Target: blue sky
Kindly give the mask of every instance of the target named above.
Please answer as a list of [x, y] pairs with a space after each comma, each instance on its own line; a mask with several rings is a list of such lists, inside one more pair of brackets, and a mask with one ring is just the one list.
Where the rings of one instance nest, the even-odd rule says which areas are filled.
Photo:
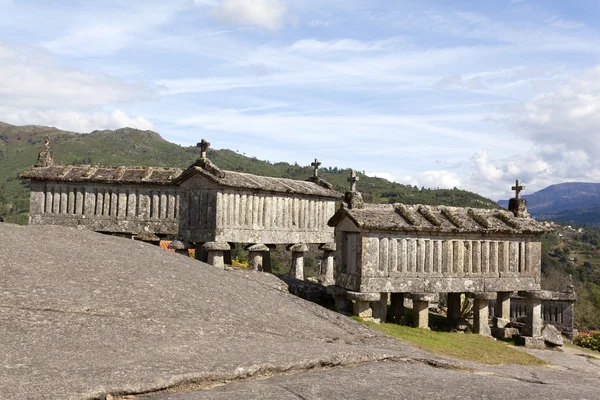
[[262, 159], [308, 165], [317, 156], [325, 166], [350, 167], [402, 183], [428, 187], [459, 187], [496, 199], [508, 197], [511, 184], [519, 177], [531, 192], [563, 181], [600, 181], [600, 35], [598, 28], [600, 5], [597, 1], [534, 1], [530, 0], [464, 1], [302, 0], [44, 1], [0, 0], [0, 121], [18, 125], [41, 124], [82, 132], [127, 126], [155, 130], [168, 140], [188, 146], [206, 137], [215, 148], [228, 148]]

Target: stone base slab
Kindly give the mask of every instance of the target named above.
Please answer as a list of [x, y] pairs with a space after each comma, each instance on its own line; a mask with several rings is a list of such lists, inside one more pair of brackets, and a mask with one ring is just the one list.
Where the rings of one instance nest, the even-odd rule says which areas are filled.
[[516, 328], [502, 328], [492, 327], [491, 329], [491, 333], [493, 337], [501, 339], [509, 339], [519, 334], [519, 330]]
[[516, 345], [521, 345], [530, 348], [545, 349], [545, 342], [544, 338], [540, 336], [538, 337], [516, 335], [514, 335]]

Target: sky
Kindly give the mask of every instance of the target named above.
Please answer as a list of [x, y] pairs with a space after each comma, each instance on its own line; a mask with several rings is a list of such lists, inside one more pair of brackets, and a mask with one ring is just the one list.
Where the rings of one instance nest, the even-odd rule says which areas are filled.
[[398, 182], [429, 188], [461, 188], [496, 200], [510, 197], [510, 188], [518, 178], [526, 185], [524, 195], [566, 181], [600, 182], [600, 2], [593, 0], [404, 1], [400, 0], [186, 0], [38, 1], [0, 0], [0, 120], [15, 125], [47, 125], [78, 132], [132, 127], [157, 131], [168, 141], [191, 146], [205, 138], [216, 148], [228, 148], [259, 159], [308, 165], [317, 157], [325, 166], [351, 168]]

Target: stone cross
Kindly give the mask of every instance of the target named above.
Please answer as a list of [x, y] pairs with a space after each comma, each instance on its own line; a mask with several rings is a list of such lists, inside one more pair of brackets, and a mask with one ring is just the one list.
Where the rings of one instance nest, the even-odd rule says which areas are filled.
[[520, 198], [520, 193], [524, 188], [525, 190], [525, 186], [521, 185], [521, 183], [519, 179], [516, 180], [516, 185], [511, 188], [513, 190], [516, 192], [515, 198]]
[[202, 139], [200, 143], [197, 143], [197, 147], [200, 147], [201, 149], [201, 157], [202, 159], [206, 159], [207, 157], [207, 151], [210, 145], [210, 142], [208, 142], [204, 139]]
[[316, 178], [318, 177], [318, 173], [319, 167], [322, 163], [318, 161], [318, 160], [316, 157], [313, 163], [310, 163], [314, 170], [314, 178]]
[[359, 179], [359, 176], [357, 176], [356, 171], [353, 169], [352, 168], [350, 177], [346, 180], [351, 183], [351, 192], [355, 192], [356, 190], [356, 184]]

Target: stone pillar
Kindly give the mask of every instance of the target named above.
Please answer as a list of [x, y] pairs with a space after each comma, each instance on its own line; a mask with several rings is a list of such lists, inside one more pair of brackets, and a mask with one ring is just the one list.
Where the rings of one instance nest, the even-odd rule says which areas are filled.
[[380, 299], [372, 303], [373, 317], [373, 321], [377, 323], [386, 323], [387, 308], [388, 298], [388, 293], [380, 293]]
[[304, 257], [304, 253], [308, 251], [308, 246], [303, 243], [298, 243], [287, 246], [287, 250], [292, 251], [292, 263], [289, 275], [295, 278], [300, 280], [304, 280], [304, 265], [303, 261]]
[[225, 265], [224, 260], [224, 252], [230, 250], [229, 244], [225, 242], [207, 242], [201, 247], [206, 251], [207, 255], [207, 263], [212, 265], [218, 268], [224, 269]]
[[179, 254], [184, 255], [189, 257], [189, 253], [188, 248], [189, 250], [192, 246], [190, 243], [184, 242], [178, 240], [174, 240], [169, 244], [168, 248], [170, 249], [174, 249], [177, 254]]
[[253, 270], [260, 271], [264, 271], [264, 254], [269, 253], [269, 249], [266, 245], [262, 244], [255, 244], [245, 247], [249, 251], [248, 260], [248, 269]]
[[195, 245], [195, 259], [196, 259], [203, 262], [207, 262], [207, 253], [203, 246], [205, 242], [196, 242]]
[[498, 292], [496, 298], [495, 315], [493, 319], [494, 327], [499, 328], [504, 328], [510, 321], [510, 297], [513, 292]]
[[438, 295], [431, 293], [411, 293], [410, 296], [413, 302], [413, 316], [414, 320], [413, 325], [416, 327], [424, 329], [429, 329], [428, 322], [428, 310], [430, 301], [435, 301]]
[[381, 297], [380, 293], [368, 293], [352, 292], [348, 291], [347, 294], [347, 299], [354, 301], [353, 314], [364, 320], [373, 321], [373, 311], [371, 307], [371, 302], [376, 302], [380, 301]]
[[489, 326], [488, 320], [489, 316], [489, 301], [495, 299], [497, 295], [495, 292], [479, 292], [474, 294], [474, 309], [473, 332], [480, 335], [485, 336], [491, 336], [491, 330]]
[[552, 298], [552, 292], [545, 291], [539, 290], [541, 291], [519, 291], [518, 295], [526, 298], [527, 317], [525, 326], [523, 329], [523, 336], [520, 337], [518, 343], [523, 344], [528, 347], [541, 348], [545, 347], [542, 335], [543, 322], [541, 310], [542, 308], [542, 300], [547, 300]]
[[460, 319], [461, 317], [461, 293], [447, 293], [447, 320], [450, 327], [454, 328]]
[[324, 253], [321, 271], [321, 281], [322, 285], [327, 286], [334, 284], [334, 258], [336, 251], [336, 245], [333, 241], [333, 243], [327, 243], [319, 245], [319, 249], [324, 251]]
[[390, 297], [391, 297], [390, 315], [391, 321], [398, 324], [404, 322], [404, 293], [391, 293]]

